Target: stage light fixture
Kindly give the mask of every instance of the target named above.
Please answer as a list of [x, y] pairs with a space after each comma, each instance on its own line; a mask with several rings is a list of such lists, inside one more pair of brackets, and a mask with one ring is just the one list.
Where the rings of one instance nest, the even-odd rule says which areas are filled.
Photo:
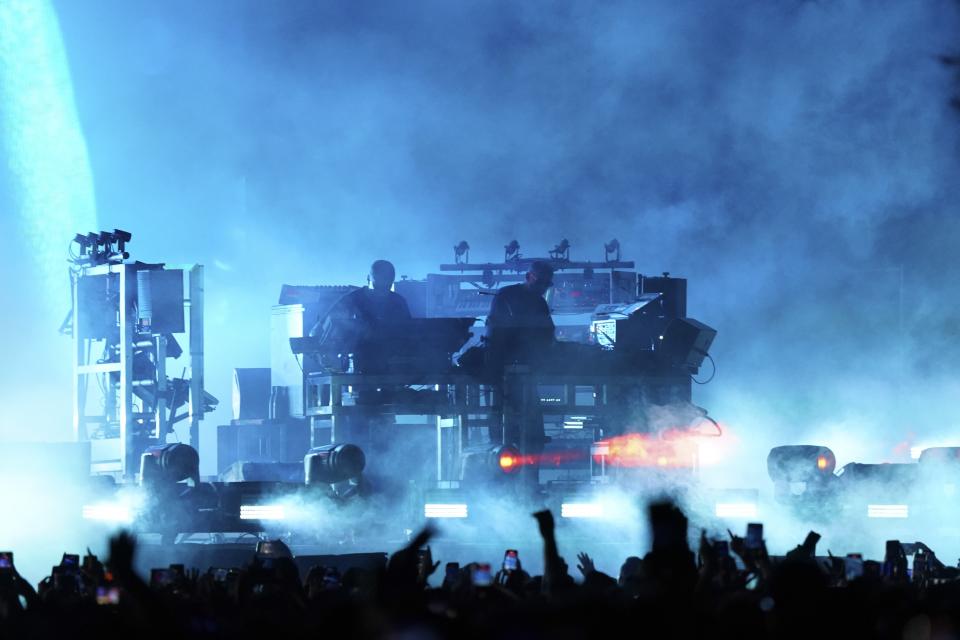
[[525, 463], [525, 458], [517, 448], [511, 445], [486, 445], [463, 451], [461, 459], [461, 480], [489, 480], [516, 475]]
[[835, 486], [839, 479], [834, 473], [836, 466], [836, 457], [828, 447], [812, 445], [786, 445], [771, 449], [767, 458], [768, 475], [774, 484], [774, 495], [777, 502], [793, 504], [797, 507], [815, 509], [818, 501], [835, 490]]
[[960, 470], [960, 447], [928, 447], [921, 451], [918, 458], [918, 464], [925, 467], [950, 468]]
[[809, 445], [789, 445], [772, 448], [768, 455], [767, 464], [769, 477], [775, 482], [815, 482], [833, 474], [836, 467], [836, 460], [832, 451], [828, 447]]
[[561, 518], [602, 518], [604, 515], [603, 505], [599, 503], [587, 502], [572, 502], [561, 504]]
[[873, 519], [905, 519], [909, 517], [909, 506], [905, 504], [869, 504], [867, 507], [867, 517]]
[[620, 261], [621, 254], [620, 251], [621, 248], [618, 240], [615, 238], [608, 243], [604, 243], [605, 262]]
[[523, 461], [520, 452], [515, 448], [511, 446], [501, 446], [495, 450], [494, 455], [498, 466], [501, 471], [507, 474], [516, 473], [522, 465]]
[[240, 520], [284, 520], [288, 517], [284, 505], [268, 504], [261, 505], [241, 505], [240, 510]]
[[465, 240], [461, 240], [454, 248], [455, 256], [455, 264], [465, 264], [469, 263], [469, 256], [470, 246]]
[[512, 240], [511, 242], [504, 246], [504, 262], [509, 262], [512, 260], [517, 261], [521, 258], [520, 250], [520, 246], [517, 240]]
[[193, 447], [180, 443], [173, 443], [164, 445], [155, 445], [147, 448], [141, 456], [140, 481], [141, 485], [173, 484], [187, 480], [192, 481], [195, 487], [199, 482], [199, 454]]
[[118, 503], [97, 503], [89, 505], [83, 505], [82, 510], [82, 519], [106, 523], [119, 524], [132, 524], [134, 517], [132, 510], [126, 505]]
[[333, 484], [359, 477], [365, 466], [365, 456], [362, 450], [356, 445], [343, 443], [320, 446], [312, 449], [304, 456], [305, 475], [306, 485]]
[[131, 241], [132, 237], [131, 233], [127, 231], [115, 228], [112, 234], [115, 240], [118, 244], [118, 250], [122, 252], [125, 248], [125, 243]]
[[424, 506], [424, 517], [430, 519], [445, 519], [452, 518], [463, 519], [468, 518], [468, 505], [464, 503], [426, 503]]

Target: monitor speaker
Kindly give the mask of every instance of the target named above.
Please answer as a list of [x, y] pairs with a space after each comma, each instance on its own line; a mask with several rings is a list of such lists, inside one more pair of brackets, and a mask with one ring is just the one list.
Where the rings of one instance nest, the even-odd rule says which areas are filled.
[[717, 333], [714, 329], [692, 318], [674, 318], [666, 327], [657, 350], [661, 356], [676, 366], [696, 369], [702, 364]]
[[234, 379], [232, 399], [233, 420], [267, 419], [269, 415], [271, 395], [271, 368], [236, 368], [234, 372]]

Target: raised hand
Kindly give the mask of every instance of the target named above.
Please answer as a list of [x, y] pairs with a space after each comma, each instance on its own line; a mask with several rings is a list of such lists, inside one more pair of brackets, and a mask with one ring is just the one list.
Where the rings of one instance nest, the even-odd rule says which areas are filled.
[[728, 533], [730, 537], [730, 549], [739, 556], [746, 562], [748, 554], [745, 545], [745, 539], [734, 534], [728, 528]]
[[553, 515], [551, 511], [547, 509], [534, 513], [533, 516], [537, 521], [541, 535], [545, 538], [549, 537], [552, 538], [555, 530], [555, 524]]
[[133, 535], [126, 531], [121, 531], [110, 539], [109, 544], [109, 559], [108, 564], [112, 573], [120, 577], [124, 577], [133, 575], [133, 559], [136, 547], [136, 541]]
[[596, 571], [595, 564], [593, 560], [584, 552], [580, 552], [577, 556], [579, 562], [577, 567], [580, 572], [585, 578], [590, 574]]
[[436, 533], [436, 531], [432, 524], [428, 523], [424, 528], [419, 531], [412, 541], [408, 544], [406, 548], [415, 551], [423, 547]]

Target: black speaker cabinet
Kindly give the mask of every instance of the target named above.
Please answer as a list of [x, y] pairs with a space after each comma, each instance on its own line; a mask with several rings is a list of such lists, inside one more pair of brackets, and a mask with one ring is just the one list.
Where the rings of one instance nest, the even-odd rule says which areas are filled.
[[641, 294], [662, 293], [659, 303], [661, 307], [661, 313], [655, 314], [671, 318], [686, 318], [687, 306], [687, 280], [683, 278], [674, 278], [666, 276], [641, 277]]
[[217, 463], [218, 473], [222, 473], [235, 462], [296, 462], [303, 463], [303, 459], [310, 447], [309, 423], [302, 419], [289, 418], [282, 421], [260, 420], [233, 420], [231, 424], [218, 426], [218, 452]]
[[661, 356], [676, 366], [686, 367], [692, 369], [697, 369], [702, 363], [717, 333], [714, 329], [692, 318], [675, 318], [669, 323], [664, 331], [663, 338], [658, 349]]

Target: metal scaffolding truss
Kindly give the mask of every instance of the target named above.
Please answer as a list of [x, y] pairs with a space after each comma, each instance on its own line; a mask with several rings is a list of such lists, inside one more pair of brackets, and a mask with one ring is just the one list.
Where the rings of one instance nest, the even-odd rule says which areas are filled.
[[[193, 265], [175, 268], [138, 263], [110, 263], [80, 267], [74, 274], [72, 324], [73, 350], [73, 428], [75, 440], [91, 443], [91, 473], [112, 475], [120, 479], [132, 479], [139, 470], [139, 457], [147, 446], [165, 443], [179, 421], [189, 420], [189, 444], [198, 449], [200, 423], [208, 404], [216, 401], [204, 391], [203, 366], [203, 265]], [[138, 271], [165, 271], [173, 280], [179, 272], [184, 286], [179, 290], [183, 311], [182, 331], [164, 331], [144, 324], [138, 298]], [[166, 373], [169, 364], [182, 356], [187, 358], [180, 377], [171, 379]], [[176, 336], [185, 337], [188, 349], [182, 350]]]

